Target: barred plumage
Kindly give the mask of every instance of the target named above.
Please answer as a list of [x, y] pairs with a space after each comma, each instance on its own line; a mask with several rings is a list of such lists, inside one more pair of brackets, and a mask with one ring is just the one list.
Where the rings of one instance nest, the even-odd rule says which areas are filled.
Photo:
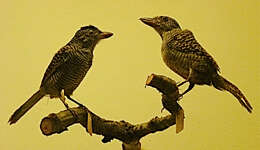
[[205, 49], [198, 43], [191, 31], [187, 30], [182, 30], [177, 21], [172, 18], [165, 16], [159, 16], [152, 18], [141, 18], [142, 22], [154, 28], [158, 32], [162, 39], [162, 46], [161, 51], [163, 59], [166, 65], [173, 71], [184, 78], [186, 80], [178, 85], [180, 86], [184, 84], [184, 83], [189, 82], [189, 87], [180, 95], [183, 95], [188, 92], [196, 85], [213, 85], [216, 89], [221, 90], [225, 90], [229, 92], [236, 97], [242, 106], [246, 108], [248, 112], [252, 112], [252, 107], [246, 98], [240, 90], [233, 84], [224, 78], [219, 74], [219, 67], [216, 62], [211, 55], [207, 53]]
[[80, 83], [83, 79], [90, 68], [92, 64], [93, 54], [92, 55], [92, 50], [85, 48], [81, 48], [69, 45], [68, 45], [59, 50], [55, 55], [52, 61], [48, 67], [41, 84], [41, 88], [45, 89], [46, 94], [49, 94], [51, 98], [55, 97], [59, 97], [60, 95], [61, 90], [64, 89], [64, 94], [67, 95], [72, 95], [73, 91], [78, 87]]
[[211, 85], [212, 83], [210, 74], [219, 72], [219, 67], [213, 58], [213, 57], [208, 54], [204, 49], [196, 40], [191, 31], [187, 30], [174, 29], [163, 34], [164, 37], [161, 51], [163, 59], [167, 66], [173, 70], [185, 79], [189, 79], [190, 69], [201, 73], [205, 73], [205, 74], [202, 79], [197, 78], [192, 82], [195, 84], [204, 84]]
[[[50, 98], [60, 97], [64, 104], [66, 104], [63, 100], [62, 96], [61, 91], [64, 90], [64, 95], [70, 99], [70, 95], [72, 95], [74, 90], [78, 87], [90, 68], [92, 64], [93, 54], [94, 49], [97, 43], [102, 39], [108, 38], [114, 34], [107, 32], [101, 32], [97, 27], [91, 26], [86, 26], [77, 31], [75, 35], [70, 42], [59, 50], [54, 56], [45, 73], [41, 83], [40, 88], [34, 95], [15, 111], [9, 120], [9, 123], [12, 124], [16, 122], [31, 108], [43, 97], [46, 95], [50, 95]], [[76, 102], [75, 100], [72, 101]]]

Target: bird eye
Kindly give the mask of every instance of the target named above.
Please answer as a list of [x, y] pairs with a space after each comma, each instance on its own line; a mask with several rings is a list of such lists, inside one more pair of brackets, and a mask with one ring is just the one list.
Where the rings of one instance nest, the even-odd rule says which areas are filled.
[[164, 22], [167, 22], [168, 21], [168, 17], [164, 17], [162, 18]]
[[94, 31], [90, 30], [89, 33], [89, 35], [93, 35], [94, 33]]

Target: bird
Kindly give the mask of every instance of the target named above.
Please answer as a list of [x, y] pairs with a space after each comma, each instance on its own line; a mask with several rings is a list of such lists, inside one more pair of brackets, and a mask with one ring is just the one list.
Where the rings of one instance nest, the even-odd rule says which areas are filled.
[[237, 86], [232, 83], [220, 75], [220, 69], [217, 63], [214, 59], [199, 43], [191, 31], [187, 29], [182, 29], [177, 21], [173, 18], [166, 16], [158, 16], [154, 17], [144, 17], [140, 19], [143, 23], [153, 28], [160, 36], [162, 40], [161, 53], [164, 63], [174, 72], [181, 76], [185, 80], [178, 85], [178, 87], [188, 82], [189, 84], [188, 88], [180, 95], [180, 97], [192, 90], [195, 85], [204, 85], [213, 86], [217, 89], [221, 91], [227, 91], [237, 98], [241, 105], [250, 113], [251, 113], [253, 109], [251, 105], [247, 99]]
[[36, 92], [23, 104], [13, 113], [8, 121], [10, 125], [15, 123], [27, 112], [40, 100], [45, 96], [49, 96], [51, 98], [58, 98], [62, 101], [66, 108], [68, 108], [68, 105], [65, 101], [65, 96], [70, 100], [79, 105], [83, 106], [82, 104], [71, 98], [71, 96], [76, 88], [77, 88], [82, 81], [85, 76], [92, 65], [94, 47], [98, 44], [100, 40], [105, 39], [110, 37], [114, 34], [110, 32], [103, 32], [96, 27], [92, 25], [87, 25], [89, 26], [84, 26], [79, 29], [68, 43], [57, 51], [47, 68], [42, 79], [39, 90]]

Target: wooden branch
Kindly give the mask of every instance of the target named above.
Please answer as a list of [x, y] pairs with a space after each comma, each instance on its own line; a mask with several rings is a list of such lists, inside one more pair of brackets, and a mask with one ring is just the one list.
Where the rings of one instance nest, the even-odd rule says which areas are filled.
[[56, 133], [61, 133], [68, 130], [68, 127], [79, 122], [83, 127], [87, 128], [88, 120], [88, 115], [89, 113], [92, 119], [92, 123], [93, 133], [99, 135], [103, 135], [104, 137], [101, 142], [105, 143], [108, 142], [115, 138], [123, 142], [122, 148], [125, 150], [137, 150], [141, 149], [141, 143], [139, 142], [141, 138], [149, 134], [164, 130], [175, 124], [178, 110], [183, 110], [177, 103], [179, 96], [178, 86], [176, 86], [176, 82], [167, 77], [153, 74], [149, 76], [145, 85], [153, 87], [163, 93], [162, 98], [163, 105], [171, 114], [164, 117], [156, 117], [151, 119], [150, 121], [139, 124], [134, 125], [125, 121], [115, 121], [104, 119], [95, 114], [91, 111], [84, 107], [76, 107], [69, 110], [65, 110], [58, 113], [53, 113], [42, 119], [40, 126], [41, 131], [44, 135], [49, 136]]
[[184, 128], [184, 112], [182, 108], [177, 102], [179, 100], [180, 96], [178, 87], [175, 81], [167, 77], [160, 75], [151, 74], [147, 79], [146, 84], [147, 85], [155, 88], [162, 93], [162, 101], [163, 107], [171, 113], [176, 115], [176, 133], [177, 133], [181, 132]]
[[177, 101], [179, 94], [179, 90], [175, 81], [165, 76], [161, 75], [152, 74], [147, 78], [146, 83], [146, 85], [149, 86], [156, 88], [159, 91], [165, 95], [172, 98], [173, 100]]
[[[106, 143], [115, 138], [126, 143], [130, 143], [134, 141], [137, 141], [143, 137], [151, 133], [158, 131], [162, 131], [175, 124], [175, 120], [174, 115], [170, 115], [163, 117], [156, 117], [147, 122], [135, 125], [133, 125], [125, 121], [117, 121], [107, 120], [100, 117], [95, 114], [89, 110], [85, 109], [84, 107], [74, 107], [69, 110], [65, 110], [58, 113], [53, 113], [42, 119], [40, 126], [41, 131], [44, 135], [49, 136], [56, 133], [61, 133], [69, 129], [66, 128], [74, 124], [79, 123], [85, 127], [87, 127], [87, 116], [88, 110], [90, 113], [92, 118], [93, 128], [93, 133], [104, 136], [103, 142]], [[77, 116], [77, 118], [70, 112], [73, 111]]]

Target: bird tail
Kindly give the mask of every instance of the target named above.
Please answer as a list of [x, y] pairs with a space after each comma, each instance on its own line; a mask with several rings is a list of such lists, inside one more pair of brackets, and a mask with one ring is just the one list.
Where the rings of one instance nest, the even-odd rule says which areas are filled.
[[9, 121], [8, 121], [10, 125], [15, 123], [29, 110], [42, 98], [45, 94], [40, 90], [38, 91], [34, 94], [22, 105], [15, 111], [9, 119]]
[[251, 113], [253, 109], [248, 100], [247, 99], [239, 89], [233, 84], [227, 80], [223, 77], [217, 74], [217, 75], [213, 77], [213, 83], [212, 83], [215, 88], [222, 91], [223, 90], [225, 90], [229, 92], [235, 96], [242, 106], [246, 108], [249, 113]]

